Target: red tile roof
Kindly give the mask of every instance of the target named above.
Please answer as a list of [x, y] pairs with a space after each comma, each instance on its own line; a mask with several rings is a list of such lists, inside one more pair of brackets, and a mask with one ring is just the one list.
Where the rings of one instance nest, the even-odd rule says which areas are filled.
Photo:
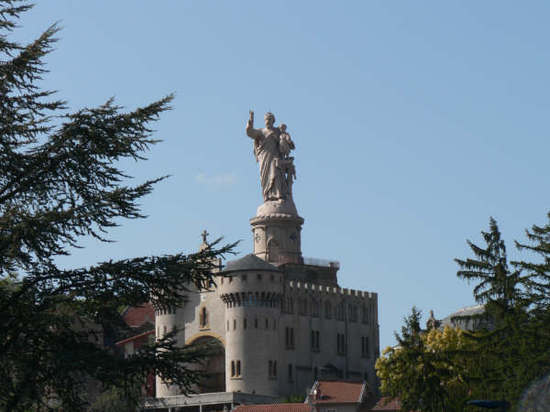
[[131, 327], [137, 327], [141, 326], [146, 322], [154, 324], [155, 322], [155, 314], [154, 309], [151, 303], [147, 303], [142, 306], [136, 307], [130, 307], [126, 309], [122, 315], [126, 323]]
[[400, 411], [401, 409], [401, 405], [399, 399], [396, 398], [382, 397], [371, 410], [374, 411]]
[[281, 403], [277, 404], [241, 405], [235, 408], [234, 412], [312, 412], [313, 410], [312, 406], [308, 404], [302, 403]]
[[131, 337], [130, 337], [120, 341], [116, 342], [115, 345], [120, 346], [132, 341], [139, 341], [143, 340], [144, 342], [147, 340], [141, 339], [147, 336], [151, 335], [155, 333], [154, 329], [142, 333]]
[[318, 393], [317, 399], [310, 399], [314, 403], [359, 403], [363, 400], [361, 398], [365, 389], [365, 384], [360, 382], [327, 381], [318, 381], [319, 386], [317, 387]]

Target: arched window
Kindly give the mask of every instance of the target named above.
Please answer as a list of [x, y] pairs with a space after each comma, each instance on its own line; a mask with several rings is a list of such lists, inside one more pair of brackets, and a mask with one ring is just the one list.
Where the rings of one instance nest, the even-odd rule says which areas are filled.
[[341, 302], [337, 305], [336, 310], [336, 319], [340, 321], [343, 321], [345, 316], [345, 309], [344, 302]]
[[350, 321], [351, 322], [357, 322], [358, 318], [358, 310], [356, 305], [352, 304], [351, 303], [348, 307], [348, 318]]
[[204, 328], [208, 327], [208, 312], [206, 308], [207, 307], [202, 307], [200, 311], [199, 320], [201, 329], [202, 328]]
[[307, 309], [308, 303], [307, 298], [303, 297], [298, 299], [298, 311], [299, 315], [307, 315]]
[[368, 310], [366, 305], [364, 303], [362, 306], [362, 316], [361, 314], [362, 319], [362, 323], [366, 324], [367, 322], [368, 324]]
[[289, 296], [287, 296], [283, 298], [283, 311], [287, 313], [292, 313], [294, 312], [293, 303], [293, 298]]
[[315, 317], [319, 317], [320, 313], [320, 302], [317, 298], [313, 297], [311, 299], [311, 316]]
[[325, 303], [325, 318], [327, 319], [331, 319], [332, 317], [332, 306], [330, 301], [328, 299]]

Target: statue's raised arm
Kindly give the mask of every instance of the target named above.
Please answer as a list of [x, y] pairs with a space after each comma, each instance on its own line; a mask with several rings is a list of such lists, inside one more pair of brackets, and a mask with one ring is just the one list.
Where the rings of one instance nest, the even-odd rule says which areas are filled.
[[254, 139], [258, 139], [262, 137], [263, 135], [261, 129], [254, 129], [254, 113], [251, 109], [249, 112], [249, 119], [246, 126], [246, 130], [247, 136], [248, 136]]

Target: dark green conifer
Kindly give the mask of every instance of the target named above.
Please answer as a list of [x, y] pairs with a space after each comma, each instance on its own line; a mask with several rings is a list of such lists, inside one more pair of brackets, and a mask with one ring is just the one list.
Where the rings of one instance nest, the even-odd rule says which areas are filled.
[[155, 143], [150, 124], [169, 108], [171, 96], [132, 111], [126, 111], [111, 100], [100, 106], [68, 113], [64, 101], [55, 98], [54, 92], [41, 90], [39, 82], [46, 72], [43, 59], [52, 49], [58, 29], [55, 25], [50, 27], [34, 42], [23, 44], [10, 40], [10, 33], [16, 29], [19, 16], [32, 6], [24, 2], [15, 0], [0, 0], [0, 410], [39, 410], [54, 406], [73, 411], [81, 410], [86, 402], [84, 384], [91, 379], [126, 393], [132, 401], [136, 401], [134, 388], [144, 382], [149, 373], [155, 373], [188, 390], [201, 376], [188, 368], [189, 362], [200, 361], [206, 355], [202, 347], [176, 347], [173, 333], [151, 344], [135, 355], [125, 359], [94, 341], [103, 333], [117, 332], [124, 326], [117, 309], [122, 306], [138, 306], [150, 301], [159, 309], [172, 309], [181, 305], [183, 294], [190, 288], [201, 289], [212, 285], [212, 272], [219, 256], [231, 251], [231, 246], [220, 246], [217, 242], [199, 253], [131, 258], [119, 261], [107, 261], [88, 268], [62, 269], [56, 265], [56, 257], [69, 254], [83, 236], [91, 236], [101, 241], [108, 241], [107, 231], [124, 219], [144, 218], [137, 204], [163, 177], [132, 186], [128, 182], [130, 178], [116, 163], [124, 159], [143, 160], [145, 152]]
[[485, 328], [466, 335], [478, 342], [479, 352], [472, 355], [480, 365], [484, 365], [485, 370], [480, 379], [475, 379], [477, 385], [481, 385], [487, 395], [495, 399], [505, 399], [515, 404], [528, 383], [542, 371], [538, 364], [539, 356], [532, 352], [538, 344], [532, 335], [533, 325], [530, 313], [531, 299], [528, 292], [530, 281], [518, 265], [513, 265], [513, 270], [509, 265], [504, 241], [495, 220], [491, 218], [488, 232], [481, 231], [485, 246], [481, 247], [469, 241], [467, 241], [475, 257], [464, 260], [455, 259], [461, 269], [457, 272], [457, 276], [475, 283], [473, 294], [477, 302], [486, 306], [483, 315]]

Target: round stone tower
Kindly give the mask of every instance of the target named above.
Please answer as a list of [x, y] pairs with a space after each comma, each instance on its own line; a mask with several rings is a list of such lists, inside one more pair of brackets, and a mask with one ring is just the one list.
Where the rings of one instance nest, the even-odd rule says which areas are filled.
[[254, 254], [267, 262], [276, 264], [291, 263], [303, 263], [301, 251], [301, 230], [304, 219], [298, 216], [293, 200], [289, 199], [290, 200], [268, 201], [258, 207], [256, 216], [250, 220], [252, 228], [254, 243]]
[[218, 285], [220, 296], [226, 306], [226, 391], [250, 393], [277, 396], [279, 392], [278, 371], [281, 363], [279, 359], [278, 334], [283, 288], [283, 274], [279, 269], [257, 257], [252, 253], [240, 259], [228, 262], [223, 272], [223, 283]]
[[[163, 309], [156, 309], [155, 314], [156, 338], [159, 339], [165, 336], [177, 328], [177, 316], [175, 310]], [[160, 397], [177, 395], [181, 392], [178, 387], [173, 385], [168, 384], [162, 380], [159, 376], [156, 376], [156, 396]], [[183, 336], [179, 338], [185, 339]]]

